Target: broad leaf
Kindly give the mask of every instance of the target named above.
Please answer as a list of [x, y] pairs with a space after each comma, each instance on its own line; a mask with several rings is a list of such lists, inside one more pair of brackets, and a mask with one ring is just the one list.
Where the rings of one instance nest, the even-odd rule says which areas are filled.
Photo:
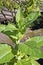
[[23, 53], [28, 55], [33, 53], [30, 51], [32, 51], [30, 47], [29, 47], [25, 44], [19, 44], [18, 47], [18, 49]]
[[43, 36], [36, 36], [38, 37], [34, 37], [29, 40], [29, 41], [33, 42], [31, 41], [35, 41], [38, 47], [41, 48], [39, 47], [43, 46]]
[[30, 41], [34, 41], [38, 43], [39, 42], [43, 41], [43, 36], [36, 36], [38, 37], [34, 37], [30, 39], [28, 40]]
[[14, 57], [14, 53], [13, 55], [12, 50], [10, 46], [6, 44], [0, 44], [0, 64], [8, 62]]
[[25, 29], [30, 26], [33, 22], [34, 21], [40, 16], [40, 12], [38, 10], [37, 12], [35, 11], [30, 13], [29, 13], [26, 18], [23, 19], [25, 20], [21, 20], [24, 22], [21, 28], [24, 30]]
[[25, 44], [29, 46], [32, 50], [32, 55], [31, 56], [39, 58], [43, 58], [43, 40], [42, 42], [43, 37], [41, 36], [37, 36], [39, 37], [34, 37], [29, 40], [30, 41], [25, 42]]
[[16, 15], [16, 22], [18, 22], [18, 24], [23, 17], [23, 15], [20, 7], [19, 7], [17, 12]]
[[[39, 58], [43, 58], [43, 42], [39, 43], [41, 42], [36, 43], [38, 42], [36, 41], [40, 41], [42, 37], [36, 37], [37, 39], [34, 40], [35, 37], [32, 38], [29, 39], [31, 40], [27, 40], [24, 44], [19, 44], [19, 47], [18, 47], [21, 52], [31, 56], [32, 57]], [[40, 38], [40, 40], [36, 40], [39, 39]], [[38, 47], [38, 45], [39, 45], [39, 46]], [[42, 47], [42, 48], [41, 49], [41, 47]]]
[[21, 29], [21, 25], [23, 24], [23, 18], [24, 20], [23, 15], [22, 8], [19, 7], [17, 12], [16, 15], [16, 21], [19, 28]]
[[[7, 25], [6, 25], [4, 30], [2, 30], [2, 32], [10, 37], [15, 43], [14, 39], [15, 41], [17, 39], [16, 35], [18, 30], [15, 25], [14, 25], [10, 23]], [[3, 28], [2, 27], [2, 29], [3, 29]]]

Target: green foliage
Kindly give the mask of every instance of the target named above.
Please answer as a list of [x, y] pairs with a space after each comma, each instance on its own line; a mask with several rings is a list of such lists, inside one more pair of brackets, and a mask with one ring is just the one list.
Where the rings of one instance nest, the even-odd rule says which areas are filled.
[[6, 25], [4, 31], [10, 31], [17, 30], [17, 29], [14, 25], [9, 23], [7, 26]]
[[[17, 62], [16, 65], [33, 65], [31, 64], [35, 65], [39, 65], [36, 61], [32, 60], [31, 59], [31, 62], [29, 58], [25, 59], [24, 59]], [[15, 65], [15, 64], [14, 63], [14, 65]]]
[[30, 12], [25, 18], [24, 16], [21, 8], [19, 8], [17, 12], [16, 17], [17, 24], [19, 28], [19, 29], [21, 32], [26, 30], [26, 28], [30, 26], [32, 22], [36, 20], [38, 17], [39, 15], [40, 17], [40, 12], [38, 11], [34, 11]]
[[35, 59], [39, 58], [43, 58], [43, 52], [41, 48], [43, 45], [43, 40], [42, 42], [43, 37], [42, 37], [38, 36], [40, 37], [35, 37], [31, 38], [25, 42], [23, 43], [25, 44], [19, 44], [19, 49], [21, 52], [31, 56], [32, 57], [36, 58]]
[[[43, 52], [41, 48], [43, 46], [43, 36], [33, 37], [33, 38], [31, 38], [25, 41], [24, 43], [21, 43], [19, 42], [19, 44], [18, 44], [19, 38], [18, 38], [19, 37], [19, 35], [21, 36], [21, 34], [18, 35], [18, 31], [17, 28], [15, 28], [15, 26], [13, 27], [13, 24], [9, 24], [9, 25], [5, 26], [5, 29], [1, 31], [6, 34], [13, 39], [13, 38], [16, 39], [16, 43], [17, 45], [15, 49], [13, 49], [9, 45], [6, 45], [6, 44], [0, 44], [0, 50], [2, 51], [0, 52], [0, 57], [1, 59], [0, 60], [1, 65], [3, 63], [9, 62], [7, 64], [10, 65], [10, 63], [13, 63], [13, 65], [17, 64], [16, 65], [22, 64], [22, 65], [26, 65], [27, 64], [28, 65], [29, 64], [30, 65], [34, 64], [35, 65], [36, 64], [36, 65], [40, 65], [35, 60], [39, 59], [39, 58], [43, 58]], [[16, 29], [17, 33], [13, 33], [13, 31], [15, 31]], [[11, 25], [12, 26], [12, 28], [7, 26]], [[13, 37], [17, 37], [17, 39]], [[7, 29], [7, 27], [9, 28]], [[10, 31], [10, 33], [8, 33]], [[11, 37], [11, 35], [13, 36]], [[15, 53], [17, 54], [15, 55]], [[14, 58], [14, 56], [16, 57]], [[14, 62], [13, 60], [15, 60]], [[14, 28], [14, 29], [11, 29]], [[34, 60], [34, 63], [33, 63]], [[17, 34], [15, 35], [15, 34]], [[9, 52], [9, 51], [11, 51]], [[7, 53], [9, 53], [7, 54]], [[12, 33], [12, 34], [11, 33]], [[18, 39], [18, 40], [17, 39]], [[4, 52], [5, 51], [5, 52]], [[3, 57], [3, 58], [2, 57]], [[14, 59], [13, 59], [14, 58]], [[12, 60], [11, 59], [12, 59]], [[27, 60], [26, 60], [27, 59]], [[5, 61], [6, 60], [6, 61]], [[24, 61], [25, 60], [25, 61]], [[3, 61], [3, 62], [2, 62]], [[11, 61], [12, 61], [12, 62]]]
[[[40, 64], [35, 61], [36, 60], [40, 58], [43, 58], [43, 47], [42, 49], [43, 45], [43, 36], [34, 37], [27, 40], [23, 43], [20, 43], [20, 39], [23, 37], [24, 33], [27, 28], [27, 27], [31, 26], [32, 22], [36, 20], [38, 17], [39, 16], [40, 16], [39, 4], [37, 7], [36, 4], [37, 3], [36, 0], [25, 0], [25, 2], [24, 3], [19, 0], [20, 2], [20, 4], [17, 3], [12, 0], [13, 1], [9, 0], [5, 1], [7, 0], [3, 1], [5, 0], [0, 0], [0, 7], [1, 9], [3, 5], [4, 6], [8, 8], [10, 8], [10, 10], [13, 8], [18, 8], [16, 15], [16, 24], [15, 25], [11, 23], [10, 23], [7, 25], [0, 25], [0, 32], [4, 33], [10, 37], [13, 41], [14, 43], [15, 41], [16, 46], [17, 47], [13, 48], [10, 46], [6, 44], [0, 44], [0, 64], [4, 65], [8, 64], [6, 65], [38, 65]], [[24, 6], [24, 10], [22, 10], [23, 8]], [[39, 3], [39, 0], [38, 1]]]
[[2, 9], [2, 7], [6, 7], [10, 10], [15, 9], [13, 8], [18, 8], [19, 5], [14, 1], [12, 0], [0, 0], [0, 9]]
[[8, 62], [14, 57], [14, 53], [13, 55], [11, 47], [6, 44], [0, 44], [0, 64]]

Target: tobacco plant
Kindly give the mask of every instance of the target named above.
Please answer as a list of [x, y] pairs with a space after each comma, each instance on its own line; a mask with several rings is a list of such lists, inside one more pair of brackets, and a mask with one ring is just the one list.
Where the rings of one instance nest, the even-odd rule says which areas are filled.
[[0, 42], [0, 65], [40, 65], [36, 60], [40, 59], [38, 58], [43, 58], [43, 36], [33, 37], [28, 39], [24, 42], [23, 43], [19, 41], [22, 39], [25, 32], [28, 26], [29, 27], [32, 23], [32, 22], [36, 20], [38, 17], [39, 16], [40, 16], [39, 6], [36, 6], [36, 0], [29, 0], [29, 3], [28, 0], [26, 0], [26, 8], [25, 6], [23, 10], [23, 5], [24, 7], [25, 3], [24, 4], [20, 3], [20, 5], [17, 10], [16, 17], [16, 24], [9, 23], [8, 25], [1, 25], [0, 23], [0, 32], [4, 33], [5, 34], [10, 37], [15, 44], [16, 44], [15, 48], [14, 48], [11, 46], [7, 44], [1, 44]]

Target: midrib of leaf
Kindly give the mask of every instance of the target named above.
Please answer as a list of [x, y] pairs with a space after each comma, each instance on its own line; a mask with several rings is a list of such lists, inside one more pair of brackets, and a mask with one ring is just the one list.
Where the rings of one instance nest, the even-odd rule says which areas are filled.
[[0, 58], [1, 59], [7, 55], [12, 51], [10, 49], [10, 51], [2, 55]]

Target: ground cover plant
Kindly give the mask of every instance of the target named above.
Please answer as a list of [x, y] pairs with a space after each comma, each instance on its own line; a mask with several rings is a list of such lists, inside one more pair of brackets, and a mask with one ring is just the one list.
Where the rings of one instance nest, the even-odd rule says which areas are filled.
[[[20, 3], [21, 4], [17, 3], [18, 8], [17, 6], [17, 12], [15, 17], [16, 19], [16, 24], [10, 23], [9, 21], [8, 25], [6, 25], [0, 24], [0, 43], [1, 41], [0, 46], [0, 65], [40, 65], [36, 60], [40, 59], [38, 58], [43, 58], [43, 36], [39, 36], [30, 38], [28, 39], [24, 42], [20, 42], [23, 37], [26, 30], [26, 29], [32, 25], [34, 24], [32, 24], [33, 22], [34, 21], [41, 15], [39, 6], [40, 1], [38, 0], [39, 1], [35, 0], [28, 0], [30, 1], [26, 0], [25, 2], [23, 1], [19, 1]], [[2, 2], [1, 6], [5, 6], [6, 8], [6, 5], [2, 5], [4, 1], [5, 0], [1, 0], [1, 4]], [[8, 5], [12, 4], [10, 2], [10, 0], [7, 1], [9, 2], [6, 2], [6, 0], [5, 1], [7, 4]], [[14, 1], [12, 0], [13, 2], [14, 4]], [[37, 2], [38, 4], [38, 5], [36, 4]], [[12, 9], [13, 8], [10, 9], [11, 11]], [[16, 7], [12, 7], [14, 8]], [[2, 32], [2, 36], [1, 34]], [[8, 44], [7, 42], [8, 40]], [[3, 44], [4, 43], [6, 44]]]

